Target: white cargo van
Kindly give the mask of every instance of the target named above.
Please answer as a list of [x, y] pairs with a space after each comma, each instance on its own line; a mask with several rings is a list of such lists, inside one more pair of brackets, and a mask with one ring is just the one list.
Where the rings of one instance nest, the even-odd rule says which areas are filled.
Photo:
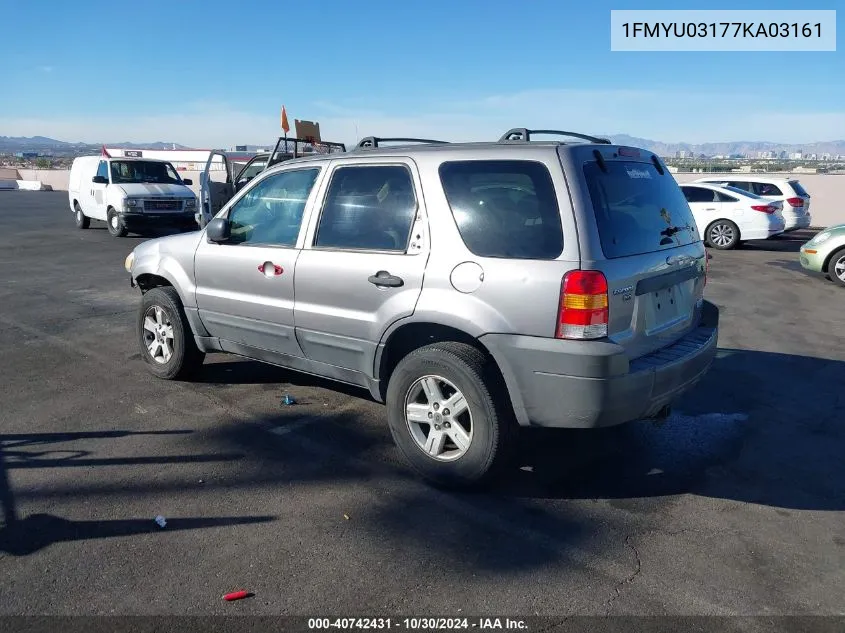
[[91, 219], [105, 221], [111, 234], [117, 237], [125, 236], [129, 231], [139, 232], [149, 228], [169, 226], [184, 229], [197, 229], [195, 214], [197, 208], [195, 195], [187, 185], [192, 185], [192, 180], [183, 180], [168, 161], [139, 158], [96, 156], [85, 156], [74, 159], [71, 169], [69, 183], [69, 202], [78, 229], [87, 229]]

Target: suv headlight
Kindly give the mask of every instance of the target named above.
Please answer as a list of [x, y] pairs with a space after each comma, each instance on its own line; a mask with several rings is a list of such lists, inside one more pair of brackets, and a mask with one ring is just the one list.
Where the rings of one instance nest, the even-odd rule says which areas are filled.
[[133, 250], [126, 258], [124, 264], [125, 270], [130, 273], [134, 262], [135, 254]]
[[185, 200], [185, 208], [195, 208], [196, 206], [196, 198], [190, 198]]
[[126, 198], [124, 201], [124, 207], [129, 208], [131, 208], [139, 206], [139, 202], [141, 202], [137, 199], [131, 198]]

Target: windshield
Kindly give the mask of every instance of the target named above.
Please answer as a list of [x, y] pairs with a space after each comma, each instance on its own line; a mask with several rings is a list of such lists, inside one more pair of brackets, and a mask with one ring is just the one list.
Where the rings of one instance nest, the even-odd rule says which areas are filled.
[[240, 181], [246, 179], [250, 179], [258, 175], [264, 168], [266, 164], [266, 159], [262, 159], [260, 160], [255, 160], [239, 173], [237, 180]]
[[111, 173], [112, 183], [117, 184], [142, 183], [169, 184], [183, 184], [180, 178], [170, 163], [153, 161], [111, 161]]
[[699, 241], [698, 231], [688, 203], [676, 181], [668, 174], [661, 175], [652, 163], [613, 161], [606, 162], [604, 172], [595, 160], [584, 164], [584, 172], [596, 219], [604, 256], [609, 259], [647, 253], [690, 244]]

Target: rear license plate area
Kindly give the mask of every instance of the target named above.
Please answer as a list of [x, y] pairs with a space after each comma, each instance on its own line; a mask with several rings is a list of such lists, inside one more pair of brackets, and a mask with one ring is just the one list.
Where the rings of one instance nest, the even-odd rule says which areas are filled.
[[649, 293], [645, 298], [646, 308], [646, 331], [651, 332], [658, 331], [674, 325], [688, 316], [686, 306], [687, 302], [684, 297], [683, 291], [676, 286]]

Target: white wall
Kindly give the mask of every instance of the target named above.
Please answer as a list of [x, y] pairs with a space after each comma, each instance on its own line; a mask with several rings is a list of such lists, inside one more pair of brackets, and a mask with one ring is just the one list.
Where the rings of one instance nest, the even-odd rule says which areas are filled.
[[[776, 177], [793, 177], [799, 180], [811, 196], [811, 204], [810, 208], [813, 226], [824, 227], [845, 222], [845, 175], [813, 174], [770, 174]], [[19, 169], [20, 178], [26, 180], [38, 180], [56, 190], [68, 190], [69, 170], [36, 170]], [[683, 173], [672, 174], [678, 182], [689, 182], [696, 179], [712, 175], [724, 176], [726, 174]], [[179, 172], [181, 177], [191, 179], [193, 183], [190, 188], [199, 195], [199, 171]]]

